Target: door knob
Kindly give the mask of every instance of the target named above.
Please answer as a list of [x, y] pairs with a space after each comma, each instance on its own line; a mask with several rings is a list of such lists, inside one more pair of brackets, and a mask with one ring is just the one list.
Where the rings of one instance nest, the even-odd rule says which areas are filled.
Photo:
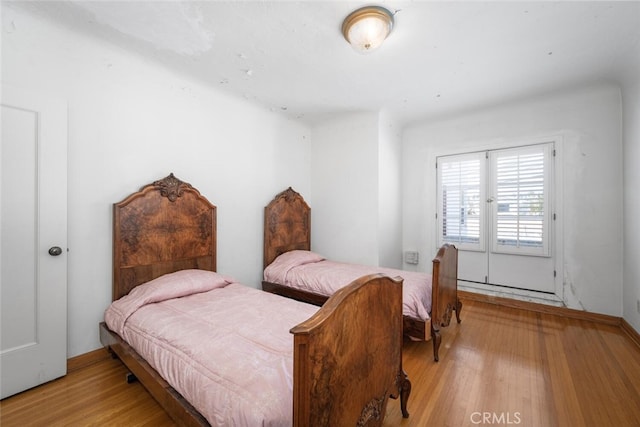
[[52, 246], [48, 251], [48, 253], [52, 256], [58, 256], [62, 254], [62, 250], [61, 248], [57, 246]]

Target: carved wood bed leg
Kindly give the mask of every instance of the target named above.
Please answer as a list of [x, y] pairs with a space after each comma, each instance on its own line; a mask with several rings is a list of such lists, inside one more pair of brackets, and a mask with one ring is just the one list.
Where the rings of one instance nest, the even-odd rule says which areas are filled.
[[460, 313], [462, 308], [462, 303], [458, 298], [456, 304], [455, 308], [457, 323], [461, 323]]
[[407, 404], [412, 387], [407, 375], [403, 370], [400, 374], [399, 385], [399, 389], [401, 409], [403, 418], [408, 418], [409, 414], [407, 410]]
[[433, 343], [434, 359], [437, 363], [439, 360], [439, 349], [441, 342], [441, 336], [439, 330], [436, 330], [432, 325], [431, 330], [431, 334]]

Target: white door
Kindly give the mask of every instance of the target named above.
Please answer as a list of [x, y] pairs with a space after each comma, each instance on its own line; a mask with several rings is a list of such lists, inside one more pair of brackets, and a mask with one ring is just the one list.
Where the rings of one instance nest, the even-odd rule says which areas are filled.
[[1, 307], [0, 364], [0, 399], [9, 396], [66, 374], [67, 324], [67, 108], [64, 102], [46, 99], [11, 87], [3, 86], [1, 96], [1, 116], [2, 139], [0, 155], [0, 223], [0, 303]]
[[489, 283], [522, 289], [548, 293], [555, 293], [555, 264], [551, 249], [552, 244], [553, 216], [551, 197], [553, 143], [548, 143], [493, 151], [489, 152], [489, 168], [490, 184], [487, 205], [489, 213], [489, 231], [491, 238], [491, 246], [488, 259]]
[[555, 290], [555, 260], [553, 256], [553, 231], [554, 227], [552, 198], [553, 178], [553, 142], [534, 145], [440, 157], [437, 162], [438, 172], [438, 229], [439, 243], [454, 243], [459, 249], [459, 263], [458, 276], [460, 280], [498, 286], [554, 294]]

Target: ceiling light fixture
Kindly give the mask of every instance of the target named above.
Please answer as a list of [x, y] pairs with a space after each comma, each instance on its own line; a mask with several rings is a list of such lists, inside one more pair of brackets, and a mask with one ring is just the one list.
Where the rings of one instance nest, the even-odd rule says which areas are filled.
[[378, 48], [389, 35], [394, 25], [394, 18], [392, 13], [388, 10], [382, 7], [376, 6], [368, 6], [357, 9], [346, 17], [343, 22], [342, 29], [343, 36], [352, 46], [357, 51], [361, 53], [368, 53]]

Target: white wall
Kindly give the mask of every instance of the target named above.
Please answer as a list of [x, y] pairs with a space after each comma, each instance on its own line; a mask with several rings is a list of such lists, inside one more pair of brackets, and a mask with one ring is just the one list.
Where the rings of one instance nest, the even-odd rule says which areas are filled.
[[218, 208], [218, 270], [258, 288], [262, 274], [263, 207], [282, 189], [292, 186], [305, 194], [310, 193], [310, 129], [179, 76], [112, 46], [76, 34], [26, 14], [3, 7], [2, 62], [2, 83], [34, 91], [42, 95], [66, 99], [68, 103], [68, 242], [70, 250], [68, 260], [68, 357], [99, 348], [98, 325], [111, 298], [111, 261], [112, 205], [146, 184], [174, 172], [177, 177], [191, 183]]
[[379, 117], [379, 152], [378, 165], [379, 171], [378, 182], [379, 242], [379, 266], [391, 268], [402, 268], [402, 198], [401, 175], [401, 129], [388, 114], [381, 113]]
[[345, 115], [314, 126], [312, 130], [312, 158], [311, 183], [313, 195], [312, 212], [312, 249], [330, 259], [367, 265], [400, 268], [402, 263], [401, 204], [401, 128], [388, 114], [363, 112]]
[[312, 249], [328, 258], [341, 261], [371, 265], [378, 265], [379, 258], [378, 245], [378, 113], [355, 113], [317, 125], [312, 129], [311, 180], [313, 199], [311, 204]]
[[479, 147], [485, 148], [508, 141], [548, 136], [560, 136], [561, 186], [562, 201], [561, 208], [564, 231], [561, 237], [564, 277], [561, 297], [569, 307], [617, 316], [622, 316], [622, 202], [622, 163], [621, 100], [619, 87], [611, 85], [603, 85], [565, 93], [560, 93], [436, 121], [413, 124], [406, 129], [403, 139], [403, 246], [408, 249], [419, 248], [422, 256], [418, 270], [430, 271], [430, 261], [436, 250], [435, 221], [435, 153], [462, 151]]
[[622, 78], [623, 83], [622, 92], [623, 105], [624, 153], [624, 278], [623, 301], [623, 318], [640, 333], [640, 310], [638, 306], [640, 299], [640, 163], [640, 63], [637, 67]]

